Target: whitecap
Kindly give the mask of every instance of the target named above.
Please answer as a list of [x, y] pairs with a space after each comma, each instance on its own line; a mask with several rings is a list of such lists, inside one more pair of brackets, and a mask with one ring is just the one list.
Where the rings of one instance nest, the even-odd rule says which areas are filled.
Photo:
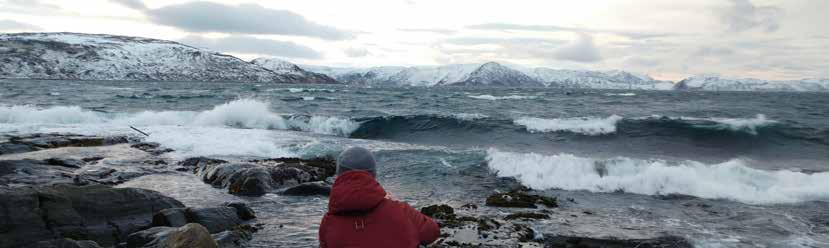
[[599, 159], [580, 157], [570, 154], [545, 155], [533, 153], [524, 153], [504, 152], [490, 147], [486, 158], [489, 168], [500, 177], [513, 177], [528, 187], [539, 189], [587, 190], [593, 192], [606, 192], [623, 191], [629, 193], [652, 195], [683, 194], [705, 198], [726, 199], [755, 204], [793, 203], [818, 200], [829, 200], [829, 172], [809, 174], [785, 170], [773, 171], [760, 170], [749, 167], [744, 160], [736, 159], [717, 164], [706, 164], [694, 161], [670, 162], [662, 160], [644, 160], [621, 157], [609, 159]]
[[524, 126], [529, 132], [559, 132], [563, 131], [589, 135], [599, 135], [615, 133], [616, 131], [616, 124], [623, 119], [621, 116], [616, 115], [612, 115], [606, 118], [592, 117], [566, 118], [548, 119], [529, 117], [525, 117], [514, 120], [514, 124]]

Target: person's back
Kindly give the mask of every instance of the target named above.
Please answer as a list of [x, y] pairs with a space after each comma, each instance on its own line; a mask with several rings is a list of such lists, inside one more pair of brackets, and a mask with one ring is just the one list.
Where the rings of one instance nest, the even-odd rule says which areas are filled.
[[422, 214], [405, 203], [386, 198], [386, 192], [374, 178], [374, 163], [373, 158], [367, 150], [360, 148], [352, 148], [345, 151], [338, 161], [338, 175], [330, 196], [328, 212], [323, 219], [319, 231], [320, 243], [321, 247], [329, 248], [338, 247], [416, 247], [421, 244], [429, 244], [439, 237], [439, 227], [432, 219]]

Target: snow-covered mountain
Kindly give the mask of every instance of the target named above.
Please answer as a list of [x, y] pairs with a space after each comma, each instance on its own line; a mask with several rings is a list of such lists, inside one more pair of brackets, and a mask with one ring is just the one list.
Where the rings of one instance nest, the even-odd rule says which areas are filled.
[[716, 76], [693, 76], [680, 81], [675, 84], [674, 89], [681, 90], [698, 90], [721, 91], [829, 91], [829, 79], [807, 79], [797, 80], [775, 81], [756, 79], [729, 79]]
[[545, 68], [535, 68], [525, 72], [529, 75], [551, 87], [578, 88], [611, 89], [637, 89], [660, 90], [669, 90], [673, 88], [673, 82], [656, 80], [646, 75], [637, 75], [629, 72], [617, 70], [606, 71], [568, 70], [564, 70]]
[[618, 89], [648, 89], [669, 90], [673, 88], [673, 82], [655, 80], [647, 76], [639, 76], [625, 71], [609, 71], [605, 72], [595, 71], [560, 70], [545, 68], [527, 68], [491, 62], [481, 64], [458, 64], [439, 66], [391, 67], [356, 68], [340, 68], [317, 66], [302, 66], [308, 70], [328, 75], [345, 84], [364, 85], [426, 86], [468, 85], [473, 86], [549, 87], [585, 88]]
[[318, 82], [317, 78], [310, 78], [300, 74], [291, 74], [270, 70], [256, 64], [247, 62], [232, 56], [201, 49], [170, 41], [100, 34], [58, 33], [18, 33], [14, 34], [0, 34], [0, 78], [37, 79], [113, 80], [193, 81], [230, 81], [253, 82], [302, 83]]
[[338, 82], [336, 80], [324, 74], [307, 71], [292, 63], [274, 58], [257, 58], [250, 62], [254, 64], [270, 70], [278, 74], [290, 77], [293, 77], [306, 83], [327, 84], [333, 84]]
[[544, 85], [539, 81], [517, 70], [509, 68], [500, 64], [493, 62], [489, 62], [482, 65], [477, 69], [471, 73], [462, 81], [450, 83], [444, 83], [444, 85], [473, 86], [498, 86], [521, 87], [544, 87]]

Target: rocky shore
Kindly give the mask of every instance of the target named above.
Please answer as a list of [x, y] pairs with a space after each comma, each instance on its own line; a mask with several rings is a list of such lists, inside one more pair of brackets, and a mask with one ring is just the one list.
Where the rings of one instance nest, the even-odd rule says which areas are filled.
[[[253, 209], [242, 202], [229, 202], [213, 206], [187, 206], [178, 200], [152, 190], [118, 187], [125, 182], [148, 175], [165, 174], [178, 174], [196, 177], [204, 183], [241, 197], [260, 197], [269, 194], [297, 197], [328, 197], [335, 172], [335, 162], [330, 158], [305, 159], [283, 158], [231, 161], [216, 158], [198, 157], [177, 160], [165, 155], [173, 151], [157, 144], [126, 136], [102, 137], [67, 134], [37, 134], [32, 135], [0, 137], [0, 200], [0, 247], [244, 247], [261, 226]], [[454, 206], [444, 204], [425, 206], [421, 211], [439, 221], [443, 235], [432, 247], [693, 247], [683, 238], [670, 236], [641, 239], [629, 239], [609, 237], [586, 237], [538, 232], [534, 226], [553, 217], [555, 212], [564, 208], [557, 198], [525, 188], [516, 187], [497, 192], [486, 198]]]

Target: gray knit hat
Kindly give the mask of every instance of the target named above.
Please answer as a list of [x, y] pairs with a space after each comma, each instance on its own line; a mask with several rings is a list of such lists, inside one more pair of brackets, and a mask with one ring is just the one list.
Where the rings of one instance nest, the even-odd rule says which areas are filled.
[[340, 175], [348, 171], [353, 170], [362, 170], [367, 171], [376, 177], [376, 162], [371, 152], [365, 148], [359, 147], [350, 147], [342, 152], [339, 156], [337, 160], [337, 175]]

